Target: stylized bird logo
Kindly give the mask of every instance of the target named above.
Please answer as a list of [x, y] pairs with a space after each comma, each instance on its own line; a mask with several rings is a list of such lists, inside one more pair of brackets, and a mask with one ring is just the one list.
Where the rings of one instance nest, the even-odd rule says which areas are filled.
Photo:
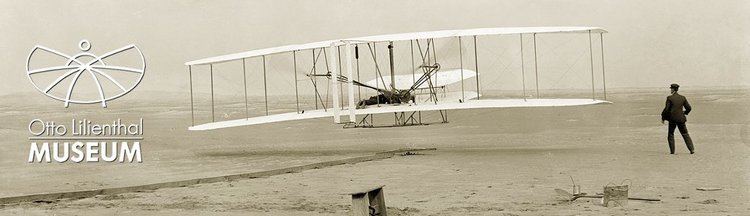
[[[68, 107], [70, 103], [86, 104], [101, 103], [102, 107], [107, 107], [107, 101], [118, 98], [132, 91], [141, 81], [145, 72], [145, 59], [142, 53], [138, 47], [132, 44], [111, 51], [99, 56], [89, 52], [91, 45], [89, 41], [84, 39], [79, 42], [79, 47], [82, 52], [74, 56], [71, 56], [63, 53], [37, 44], [31, 51], [27, 59], [26, 66], [27, 75], [34, 86], [41, 92], [50, 97], [64, 102], [65, 107]], [[71, 99], [77, 82], [84, 73], [90, 75], [97, 87], [99, 97], [94, 99]], [[129, 50], [135, 50], [140, 57], [141, 66], [136, 68], [108, 65], [104, 59]], [[44, 51], [66, 59], [66, 63], [59, 66], [46, 67], [35, 69], [30, 69], [30, 63], [37, 50]], [[53, 81], [42, 88], [35, 81], [31, 76], [47, 73], [59, 72], [60, 71], [66, 71], [61, 74]], [[123, 72], [136, 74], [136, 80], [126, 87], [119, 81], [112, 77], [109, 72]], [[70, 81], [65, 95], [55, 95], [52, 90], [66, 79], [70, 79]], [[115, 85], [119, 90], [111, 93], [105, 92], [99, 78], [105, 78]]]

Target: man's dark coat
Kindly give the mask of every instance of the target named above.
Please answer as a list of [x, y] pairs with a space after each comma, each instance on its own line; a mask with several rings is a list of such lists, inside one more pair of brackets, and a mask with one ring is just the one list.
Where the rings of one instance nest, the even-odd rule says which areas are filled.
[[[686, 115], [688, 115], [691, 110], [691, 107], [687, 100], [684, 96], [675, 93], [667, 97], [666, 104], [664, 109], [661, 114], [662, 120], [666, 120], [673, 123], [686, 123]], [[683, 107], [685, 108], [683, 112]]]

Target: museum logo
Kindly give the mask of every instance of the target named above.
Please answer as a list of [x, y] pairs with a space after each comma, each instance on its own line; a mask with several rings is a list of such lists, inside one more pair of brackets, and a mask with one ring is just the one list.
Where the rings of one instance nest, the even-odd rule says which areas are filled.
[[[100, 55], [89, 52], [92, 43], [84, 39], [77, 44], [81, 52], [75, 55], [69, 55], [59, 51], [39, 45], [34, 46], [28, 56], [26, 63], [26, 73], [33, 86], [39, 91], [49, 97], [63, 102], [66, 108], [70, 103], [83, 104], [91, 104], [100, 103], [102, 107], [107, 107], [107, 101], [116, 99], [132, 91], [141, 81], [145, 73], [145, 59], [139, 48], [133, 44], [122, 47]], [[126, 56], [129, 52], [133, 53], [131, 61], [125, 61], [128, 59], [117, 59], [118, 56]], [[75, 88], [85, 76], [89, 85]], [[119, 66], [114, 62], [119, 62], [129, 66]], [[33, 68], [34, 65], [43, 65]]]
[[[106, 109], [108, 101], [116, 99], [132, 91], [141, 81], [145, 73], [145, 59], [140, 49], [132, 44], [98, 55], [90, 51], [91, 43], [84, 39], [78, 43], [79, 54], [71, 55], [37, 44], [28, 55], [26, 63], [26, 74], [34, 87], [48, 97], [64, 102], [66, 109], [71, 104], [99, 104]], [[30, 146], [27, 163], [42, 162], [76, 162], [142, 162], [140, 143], [143, 139], [143, 117], [136, 122], [125, 122], [119, 118], [109, 121], [97, 122], [85, 118], [81, 119], [72, 118], [68, 121], [59, 122], [36, 119], [30, 121], [28, 126]]]

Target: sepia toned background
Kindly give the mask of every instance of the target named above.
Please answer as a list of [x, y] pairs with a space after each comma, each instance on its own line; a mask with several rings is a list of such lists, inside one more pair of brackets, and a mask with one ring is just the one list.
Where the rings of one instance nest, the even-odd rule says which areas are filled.
[[[127, 215], [345, 215], [350, 211], [351, 198], [342, 194], [355, 187], [385, 184], [389, 213], [400, 215], [623, 215], [689, 215], [730, 214], [748, 215], [750, 198], [750, 100], [750, 1], [611, 1], [575, 0], [564, 1], [187, 1], [0, 1], [0, 197], [134, 186], [269, 170], [361, 156], [401, 148], [438, 148], [429, 152], [261, 178], [64, 200], [57, 199], [0, 206], [0, 215]], [[206, 65], [194, 67], [195, 111], [191, 107], [186, 61], [261, 48], [359, 36], [433, 30], [522, 26], [598, 26], [610, 31], [604, 35], [608, 97], [612, 104], [568, 107], [451, 110], [449, 124], [440, 124], [441, 114], [423, 111], [426, 127], [391, 127], [390, 113], [374, 117], [381, 128], [344, 129], [325, 118], [204, 131], [186, 130], [193, 124], [265, 115], [262, 82], [256, 59], [248, 60], [249, 112], [242, 98], [242, 72], [238, 61], [214, 65], [217, 95], [215, 115], [209, 97]], [[108, 102], [109, 107], [75, 104], [66, 109], [61, 102], [44, 97], [31, 85], [25, 73], [26, 59], [34, 45], [42, 45], [68, 53], [78, 53], [77, 43], [88, 38], [97, 54], [135, 43], [146, 57], [146, 76], [137, 88], [120, 99]], [[130, 123], [144, 118], [143, 163], [28, 163], [28, 122], [36, 118], [63, 123], [83, 118], [104, 124], [118, 118]], [[591, 97], [591, 77], [595, 78], [595, 98], [603, 100], [598, 35], [593, 38], [594, 77], [590, 74], [588, 37], [584, 34], [538, 35], [542, 96]], [[518, 35], [478, 38], [483, 97], [521, 98]], [[695, 110], [689, 114], [688, 128], [696, 144], [696, 154], [690, 155], [677, 135], [677, 155], [669, 155], [665, 137], [668, 128], [659, 121], [668, 84], [678, 82]], [[601, 192], [602, 186], [630, 180], [632, 197], [661, 198], [662, 202], [631, 202], [628, 208], [607, 208], [588, 200], [565, 202], [553, 199], [554, 189], [570, 190], [573, 179], [587, 193]], [[269, 56], [270, 114], [295, 111], [295, 103], [288, 56]], [[456, 67], [456, 38], [439, 39], [441, 66]], [[396, 73], [409, 73], [403, 50], [409, 42], [397, 44]], [[533, 86], [533, 54], [526, 52], [526, 88]], [[698, 187], [718, 187], [722, 191], [698, 191]], [[308, 95], [302, 110], [314, 109]], [[311, 94], [309, 80], [305, 80], [303, 94]], [[309, 59], [304, 59], [300, 68], [310, 67]], [[96, 93], [76, 90], [75, 95]], [[467, 51], [473, 48], [470, 42], [464, 42]], [[365, 72], [373, 78], [372, 67]], [[532, 48], [526, 38], [524, 48]]]
[[[405, 32], [488, 27], [539, 26], [600, 26], [610, 31], [605, 37], [608, 87], [617, 88], [643, 87], [661, 87], [676, 81], [684, 86], [721, 87], [750, 85], [750, 50], [748, 1], [731, 1], [504, 1], [189, 1], [0, 1], [0, 28], [4, 30], [0, 38], [0, 65], [3, 65], [0, 95], [36, 91], [28, 83], [24, 70], [25, 59], [33, 46], [39, 44], [69, 52], [77, 52], [76, 43], [82, 39], [91, 40], [94, 50], [109, 50], [131, 43], [137, 44], [143, 51], [147, 59], [147, 76], [135, 92], [153, 91], [186, 92], [188, 84], [184, 62], [206, 57], [268, 47], [340, 38]], [[217, 73], [218, 79], [230, 79], [237, 74]], [[261, 93], [251, 89], [250, 95]]]

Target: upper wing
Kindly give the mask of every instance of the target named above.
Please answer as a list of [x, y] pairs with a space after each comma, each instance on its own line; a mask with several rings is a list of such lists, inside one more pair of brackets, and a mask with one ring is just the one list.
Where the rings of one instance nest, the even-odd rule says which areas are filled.
[[200, 65], [211, 64], [248, 58], [287, 52], [321, 48], [333, 46], [340, 46], [346, 43], [358, 44], [374, 42], [395, 41], [403, 41], [436, 38], [443, 38], [465, 36], [498, 35], [518, 34], [541, 33], [584, 33], [588, 32], [595, 33], [606, 33], [607, 31], [598, 27], [559, 26], [558, 26], [552, 27], [514, 27], [484, 28], [453, 30], [447, 30], [393, 34], [341, 39], [322, 41], [303, 44], [288, 45], [255, 50], [207, 58], [186, 62], [185, 65]]

